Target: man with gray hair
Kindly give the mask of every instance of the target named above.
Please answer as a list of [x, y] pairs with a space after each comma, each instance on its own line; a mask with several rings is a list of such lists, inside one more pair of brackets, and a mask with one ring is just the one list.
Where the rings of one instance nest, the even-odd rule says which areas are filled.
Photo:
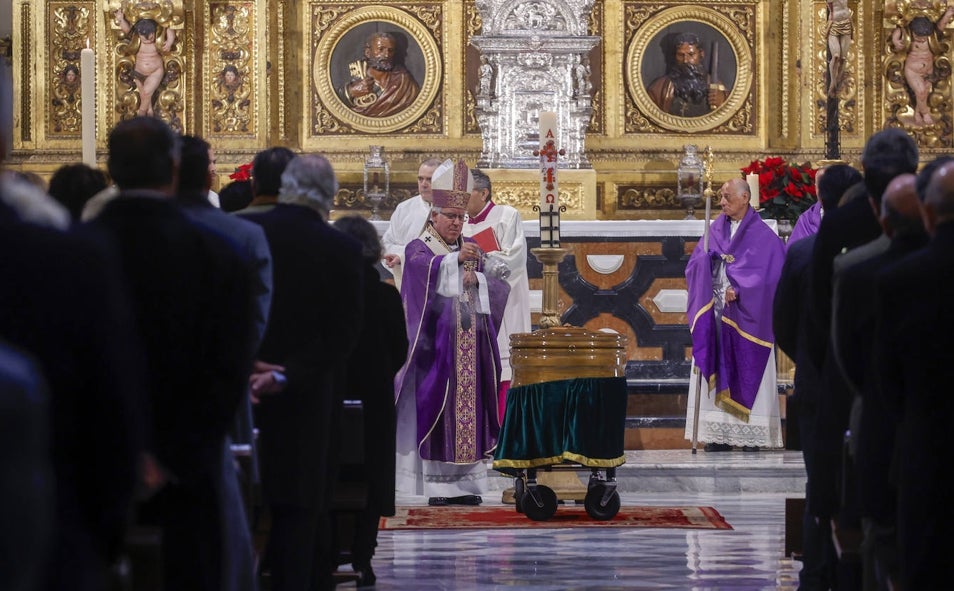
[[358, 340], [362, 320], [363, 282], [361, 248], [356, 241], [331, 227], [327, 221], [338, 185], [331, 163], [321, 155], [302, 155], [293, 159], [283, 172], [278, 204], [270, 211], [243, 216], [263, 227], [273, 256], [273, 296], [269, 321], [249, 385], [260, 432], [263, 493], [271, 511], [272, 527], [264, 558], [272, 573], [271, 588], [277, 591], [288, 589], [331, 588], [331, 574], [335, 565], [327, 529], [321, 525], [327, 517], [331, 495], [333, 460], [331, 451], [340, 400], [335, 396], [346, 391], [342, 373]]

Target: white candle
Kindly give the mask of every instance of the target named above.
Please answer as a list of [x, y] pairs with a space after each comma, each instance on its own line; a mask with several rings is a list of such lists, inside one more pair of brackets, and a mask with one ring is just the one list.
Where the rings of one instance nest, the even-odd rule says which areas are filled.
[[540, 146], [539, 150], [540, 164], [540, 230], [541, 246], [554, 248], [559, 246], [559, 194], [557, 180], [557, 158], [559, 154], [558, 146], [557, 113], [548, 111], [540, 111], [539, 116], [539, 126]]
[[760, 205], [759, 198], [759, 175], [755, 173], [750, 173], [746, 175], [746, 180], [750, 190], [750, 204], [752, 208], [759, 209]]
[[82, 162], [90, 166], [96, 167], [95, 128], [95, 65], [94, 52], [88, 45], [87, 40], [87, 47], [81, 50], [80, 61], [81, 84], [82, 146]]

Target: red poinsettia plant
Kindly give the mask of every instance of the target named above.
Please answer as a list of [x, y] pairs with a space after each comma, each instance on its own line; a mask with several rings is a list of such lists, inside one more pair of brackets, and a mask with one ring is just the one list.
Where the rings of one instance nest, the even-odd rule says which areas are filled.
[[238, 166], [233, 173], [229, 175], [229, 179], [236, 181], [247, 181], [251, 179], [253, 163], [249, 162]]
[[795, 222], [799, 216], [817, 201], [815, 182], [816, 170], [808, 163], [792, 164], [779, 157], [769, 157], [762, 160], [752, 161], [748, 166], [740, 169], [744, 176], [753, 173], [758, 174], [760, 212], [761, 217]]

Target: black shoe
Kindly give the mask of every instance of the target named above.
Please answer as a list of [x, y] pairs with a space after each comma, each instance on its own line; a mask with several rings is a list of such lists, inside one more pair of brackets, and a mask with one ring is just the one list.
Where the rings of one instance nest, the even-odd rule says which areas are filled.
[[448, 498], [444, 497], [430, 497], [428, 500], [428, 505], [433, 506], [445, 506], [449, 504]]
[[720, 443], [706, 443], [704, 447], [704, 451], [709, 452], [717, 452], [732, 451], [734, 447], [728, 444]]
[[760, 451], [760, 447], [758, 446], [743, 446], [742, 450], [745, 452], [758, 452]]
[[356, 586], [360, 588], [374, 586], [376, 581], [376, 577], [369, 562], [368, 564], [352, 565], [354, 572], [359, 575], [359, 577], [356, 582]]
[[450, 504], [454, 504], [474, 506], [479, 506], [482, 502], [482, 498], [477, 495], [462, 495], [460, 496], [447, 498], [447, 502]]

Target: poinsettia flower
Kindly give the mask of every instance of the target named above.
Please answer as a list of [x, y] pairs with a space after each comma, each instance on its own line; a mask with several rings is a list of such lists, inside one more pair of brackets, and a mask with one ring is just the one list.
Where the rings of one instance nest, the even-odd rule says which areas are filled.
[[246, 181], [251, 179], [253, 163], [249, 162], [251, 163], [244, 164], [237, 167], [233, 173], [229, 175], [229, 179], [236, 181]]

